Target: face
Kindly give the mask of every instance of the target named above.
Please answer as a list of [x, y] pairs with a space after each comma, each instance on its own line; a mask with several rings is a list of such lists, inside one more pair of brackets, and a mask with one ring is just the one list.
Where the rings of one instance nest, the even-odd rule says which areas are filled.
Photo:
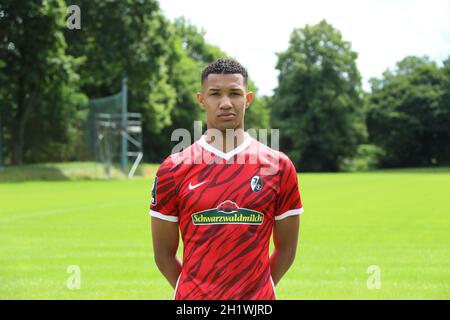
[[244, 121], [245, 111], [253, 100], [253, 93], [247, 90], [242, 74], [210, 74], [204, 82], [202, 87], [202, 91], [197, 94], [197, 99], [202, 107], [206, 112], [208, 130], [214, 128], [223, 131], [227, 129], [244, 129]]

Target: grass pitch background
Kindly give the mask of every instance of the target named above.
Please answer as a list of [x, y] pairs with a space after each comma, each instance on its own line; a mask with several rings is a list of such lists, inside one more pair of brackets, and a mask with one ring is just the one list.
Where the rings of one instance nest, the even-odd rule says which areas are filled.
[[[399, 170], [364, 173], [300, 174], [299, 181], [305, 212], [301, 219], [299, 247], [295, 263], [276, 288], [278, 299], [450, 299], [450, 169], [438, 170]], [[149, 216], [148, 211], [152, 178], [145, 179], [101, 181], [47, 181], [2, 183], [0, 177], [0, 299], [172, 299], [173, 290], [157, 269], [153, 259]], [[77, 290], [68, 290], [66, 283], [71, 274], [66, 271], [70, 265], [79, 266], [81, 271], [81, 287]], [[368, 266], [379, 266], [381, 273], [381, 289], [367, 289]], [[154, 165], [147, 170], [152, 177], [158, 166]]]

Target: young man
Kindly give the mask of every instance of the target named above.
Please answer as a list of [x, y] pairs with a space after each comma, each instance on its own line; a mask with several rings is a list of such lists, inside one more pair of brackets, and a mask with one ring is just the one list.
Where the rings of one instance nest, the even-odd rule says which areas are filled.
[[[206, 299], [210, 300], [253, 299], [264, 300], [275, 299], [275, 286], [293, 263], [297, 247], [299, 228], [299, 216], [303, 211], [297, 181], [296, 170], [287, 156], [260, 143], [243, 131], [245, 111], [253, 100], [253, 93], [247, 89], [247, 72], [239, 63], [231, 60], [219, 59], [205, 68], [202, 73], [202, 90], [197, 95], [197, 100], [206, 113], [208, 131], [199, 140], [183, 151], [167, 158], [161, 165], [154, 180], [150, 213], [152, 217], [152, 234], [155, 260], [159, 269], [175, 289], [174, 299]], [[176, 256], [179, 240], [179, 230], [183, 240], [184, 249], [182, 264]], [[269, 257], [269, 244], [273, 230], [274, 252]]]

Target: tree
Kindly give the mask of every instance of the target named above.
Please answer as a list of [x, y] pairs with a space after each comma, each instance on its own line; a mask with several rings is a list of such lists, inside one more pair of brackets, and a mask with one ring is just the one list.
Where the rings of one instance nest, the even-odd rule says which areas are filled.
[[123, 77], [128, 77], [128, 108], [130, 112], [140, 112], [143, 116], [144, 154], [147, 160], [155, 151], [155, 141], [164, 129], [172, 124], [171, 114], [176, 102], [176, 90], [170, 82], [170, 58], [175, 50], [176, 42], [175, 30], [163, 15], [156, 0], [95, 1], [85, 0], [72, 1], [80, 7], [82, 16], [81, 23], [81, 30], [67, 30], [66, 35], [69, 45], [69, 52], [84, 61], [80, 69], [83, 91], [91, 98], [101, 97], [117, 93], [120, 89]]
[[245, 127], [248, 129], [252, 128], [257, 130], [260, 129], [270, 129], [270, 113], [269, 104], [270, 98], [267, 96], [257, 96], [257, 89], [252, 89], [250, 85], [250, 90], [253, 90], [256, 94], [253, 103], [249, 107], [246, 112], [245, 117]]
[[442, 84], [442, 89], [443, 95], [441, 96], [440, 103], [439, 111], [437, 115], [437, 124], [435, 128], [437, 129], [437, 142], [433, 145], [435, 145], [435, 149], [438, 153], [437, 159], [442, 164], [450, 164], [450, 144], [448, 143], [450, 140], [450, 56], [443, 62], [443, 66], [441, 69], [443, 79]]
[[25, 161], [36, 161], [54, 159], [63, 159], [70, 151], [68, 150], [78, 115], [78, 107], [84, 102], [84, 97], [78, 90], [78, 76], [75, 70], [77, 61], [65, 53], [66, 44], [63, 34], [65, 26], [65, 5], [62, 0], [36, 1], [21, 2], [10, 0], [4, 0], [0, 5], [0, 59], [2, 63], [0, 67], [0, 96], [6, 128], [7, 150], [13, 164], [20, 164]]
[[[79, 7], [81, 15], [81, 29], [71, 29], [66, 26], [68, 16], [66, 4], [63, 0], [17, 2], [6, 0], [0, 4], [0, 96], [2, 121], [7, 124], [5, 131], [6, 149], [13, 163], [69, 160], [80, 159], [80, 146], [85, 143], [83, 136], [85, 119], [88, 113], [87, 99], [112, 95], [119, 91], [123, 77], [128, 78], [128, 111], [143, 113], [144, 156], [146, 161], [160, 161], [170, 150], [169, 137], [175, 128], [185, 128], [193, 132], [192, 121], [203, 119], [204, 115], [195, 98], [195, 94], [200, 88], [200, 73], [205, 65], [220, 57], [227, 57], [223, 51], [205, 41], [203, 32], [181, 18], [172, 23], [163, 16], [156, 0], [91, 1], [87, 0], [75, 0], [70, 3]], [[262, 127], [268, 121], [266, 104], [255, 101], [254, 107], [249, 112], [250, 122]]]
[[357, 147], [366, 137], [360, 75], [356, 65], [357, 53], [351, 50], [351, 44], [343, 40], [340, 32], [323, 20], [319, 24], [293, 30], [291, 35], [288, 49], [278, 55], [279, 83], [271, 103], [273, 126], [280, 129], [281, 149], [286, 151], [295, 164], [302, 170], [321, 171], [327, 170], [336, 171], [345, 160], [351, 158], [355, 154]]
[[445, 94], [448, 90], [449, 78], [445, 66], [441, 69], [427, 57], [407, 57], [397, 63], [396, 71], [387, 70], [381, 79], [371, 79], [372, 93], [370, 100], [370, 108], [367, 115], [367, 123], [371, 142], [385, 149], [385, 155], [382, 160], [381, 165], [391, 167], [418, 166], [428, 166], [449, 162], [450, 118], [450, 104], [446, 101]]

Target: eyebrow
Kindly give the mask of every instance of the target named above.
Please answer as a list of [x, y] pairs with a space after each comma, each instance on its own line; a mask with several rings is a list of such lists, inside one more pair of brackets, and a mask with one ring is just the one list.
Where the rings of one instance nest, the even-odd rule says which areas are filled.
[[[241, 88], [237, 88], [236, 87], [228, 89], [232, 92], [239, 92], [241, 93], [245, 91]], [[207, 92], [218, 92], [222, 91], [222, 89], [216, 88], [208, 88]]]
[[[240, 88], [231, 88], [228, 90], [233, 91], [237, 91], [241, 92], [244, 91]], [[217, 88], [209, 88], [208, 91], [215, 91], [215, 92], [217, 91], [221, 91], [221, 89]]]

